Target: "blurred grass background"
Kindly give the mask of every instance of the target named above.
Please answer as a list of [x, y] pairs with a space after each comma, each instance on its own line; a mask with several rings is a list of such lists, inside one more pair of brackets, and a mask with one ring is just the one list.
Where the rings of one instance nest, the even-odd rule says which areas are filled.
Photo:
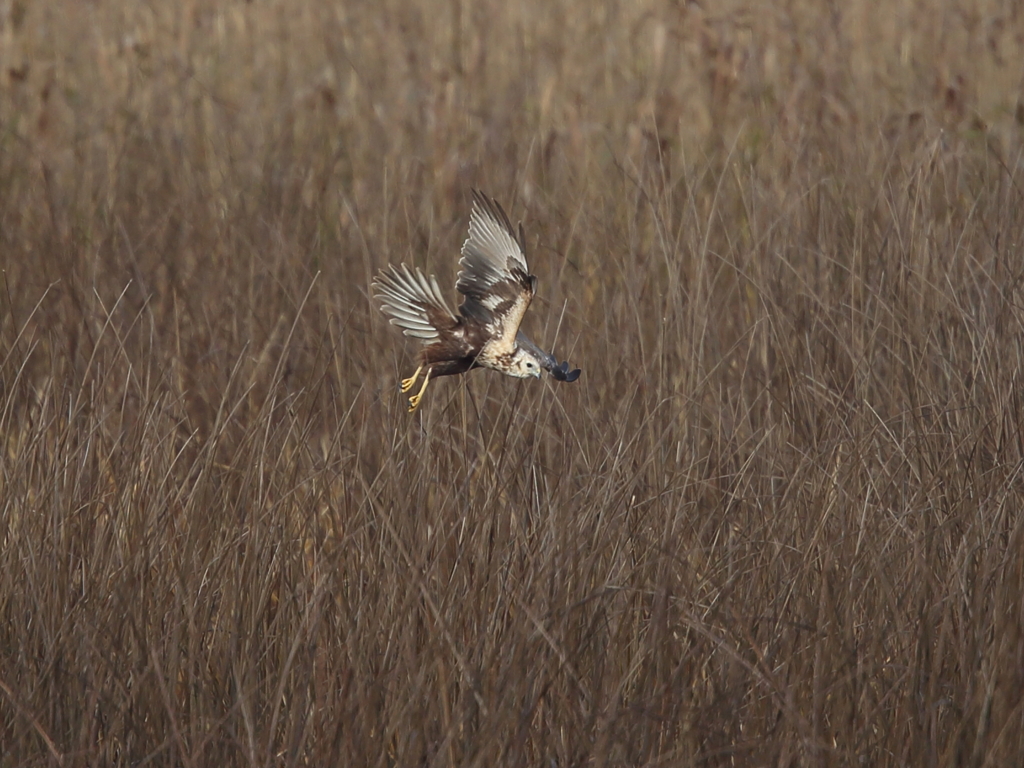
[[[488, 2], [437, 0], [133, 3], [5, 0], [0, 13], [0, 765], [350, 765], [354, 766], [1019, 765], [1024, 755], [1024, 444], [1021, 437], [1024, 18], [1016, 4], [999, 2]], [[474, 186], [489, 192], [524, 223], [540, 291], [523, 327], [540, 344], [585, 370], [577, 385], [524, 382], [479, 372], [433, 384], [414, 418], [395, 387], [415, 353], [368, 300], [369, 279], [387, 262], [412, 262], [452, 285]]]

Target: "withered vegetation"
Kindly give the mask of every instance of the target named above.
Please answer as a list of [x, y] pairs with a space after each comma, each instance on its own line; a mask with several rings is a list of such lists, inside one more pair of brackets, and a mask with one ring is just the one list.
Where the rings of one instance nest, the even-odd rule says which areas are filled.
[[[998, 3], [754, 2], [387, 0], [383, 2], [60, 3], [0, 2], [0, 766], [337, 766], [1020, 765], [1024, 751], [1023, 145], [1024, 18]], [[451, 291], [474, 186], [489, 192], [524, 224], [539, 291], [524, 330], [585, 372], [573, 386], [476, 373], [439, 383], [414, 418], [396, 388], [415, 351], [372, 305], [368, 283], [385, 263], [417, 264]]]

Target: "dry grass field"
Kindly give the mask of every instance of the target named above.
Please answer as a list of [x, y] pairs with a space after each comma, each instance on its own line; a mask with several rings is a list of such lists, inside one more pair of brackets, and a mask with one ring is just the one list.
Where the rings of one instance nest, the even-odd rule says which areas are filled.
[[[0, 8], [0, 766], [1016, 766], [1024, 759], [1024, 19], [1017, 4], [984, 0], [637, 2], [443, 0], [190, 2], [4, 0]], [[435, 382], [413, 417], [396, 387], [416, 352], [370, 302], [369, 281], [383, 265], [405, 261], [436, 274], [451, 298], [473, 187], [487, 191], [523, 222], [540, 291], [523, 327], [538, 343], [584, 369], [579, 382], [520, 381], [483, 371]]]

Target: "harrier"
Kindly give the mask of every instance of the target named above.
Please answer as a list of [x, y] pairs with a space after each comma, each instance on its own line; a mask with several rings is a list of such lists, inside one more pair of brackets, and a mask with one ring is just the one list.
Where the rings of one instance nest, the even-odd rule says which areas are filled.
[[474, 190], [468, 238], [463, 246], [456, 289], [465, 297], [456, 314], [451, 311], [440, 291], [435, 276], [427, 277], [418, 269], [391, 266], [379, 273], [372, 285], [375, 296], [391, 323], [403, 329], [405, 335], [422, 340], [424, 346], [419, 355], [419, 368], [401, 383], [401, 392], [410, 392], [422, 373], [423, 381], [418, 392], [409, 398], [409, 413], [416, 411], [431, 378], [460, 374], [477, 367], [489, 368], [517, 378], [540, 377], [542, 368], [559, 381], [573, 382], [580, 376], [580, 369], [569, 370], [568, 362], [558, 364], [556, 358], [538, 348], [518, 329], [536, 291], [537, 278], [529, 273], [525, 257], [525, 241], [521, 223], [516, 231], [499, 203]]

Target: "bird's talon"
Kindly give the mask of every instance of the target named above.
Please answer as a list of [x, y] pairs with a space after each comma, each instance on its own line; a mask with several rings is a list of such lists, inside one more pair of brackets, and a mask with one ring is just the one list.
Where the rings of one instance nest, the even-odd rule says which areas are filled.
[[422, 370], [422, 366], [420, 366], [411, 377], [401, 380], [400, 391], [403, 393], [408, 392], [413, 386], [418, 378], [420, 373]]
[[[430, 380], [431, 369], [428, 369], [421, 387], [418, 393], [409, 398], [409, 404], [410, 406], [408, 411], [410, 414], [415, 412], [419, 405], [419, 404]], [[417, 374], [419, 373], [419, 368]]]

